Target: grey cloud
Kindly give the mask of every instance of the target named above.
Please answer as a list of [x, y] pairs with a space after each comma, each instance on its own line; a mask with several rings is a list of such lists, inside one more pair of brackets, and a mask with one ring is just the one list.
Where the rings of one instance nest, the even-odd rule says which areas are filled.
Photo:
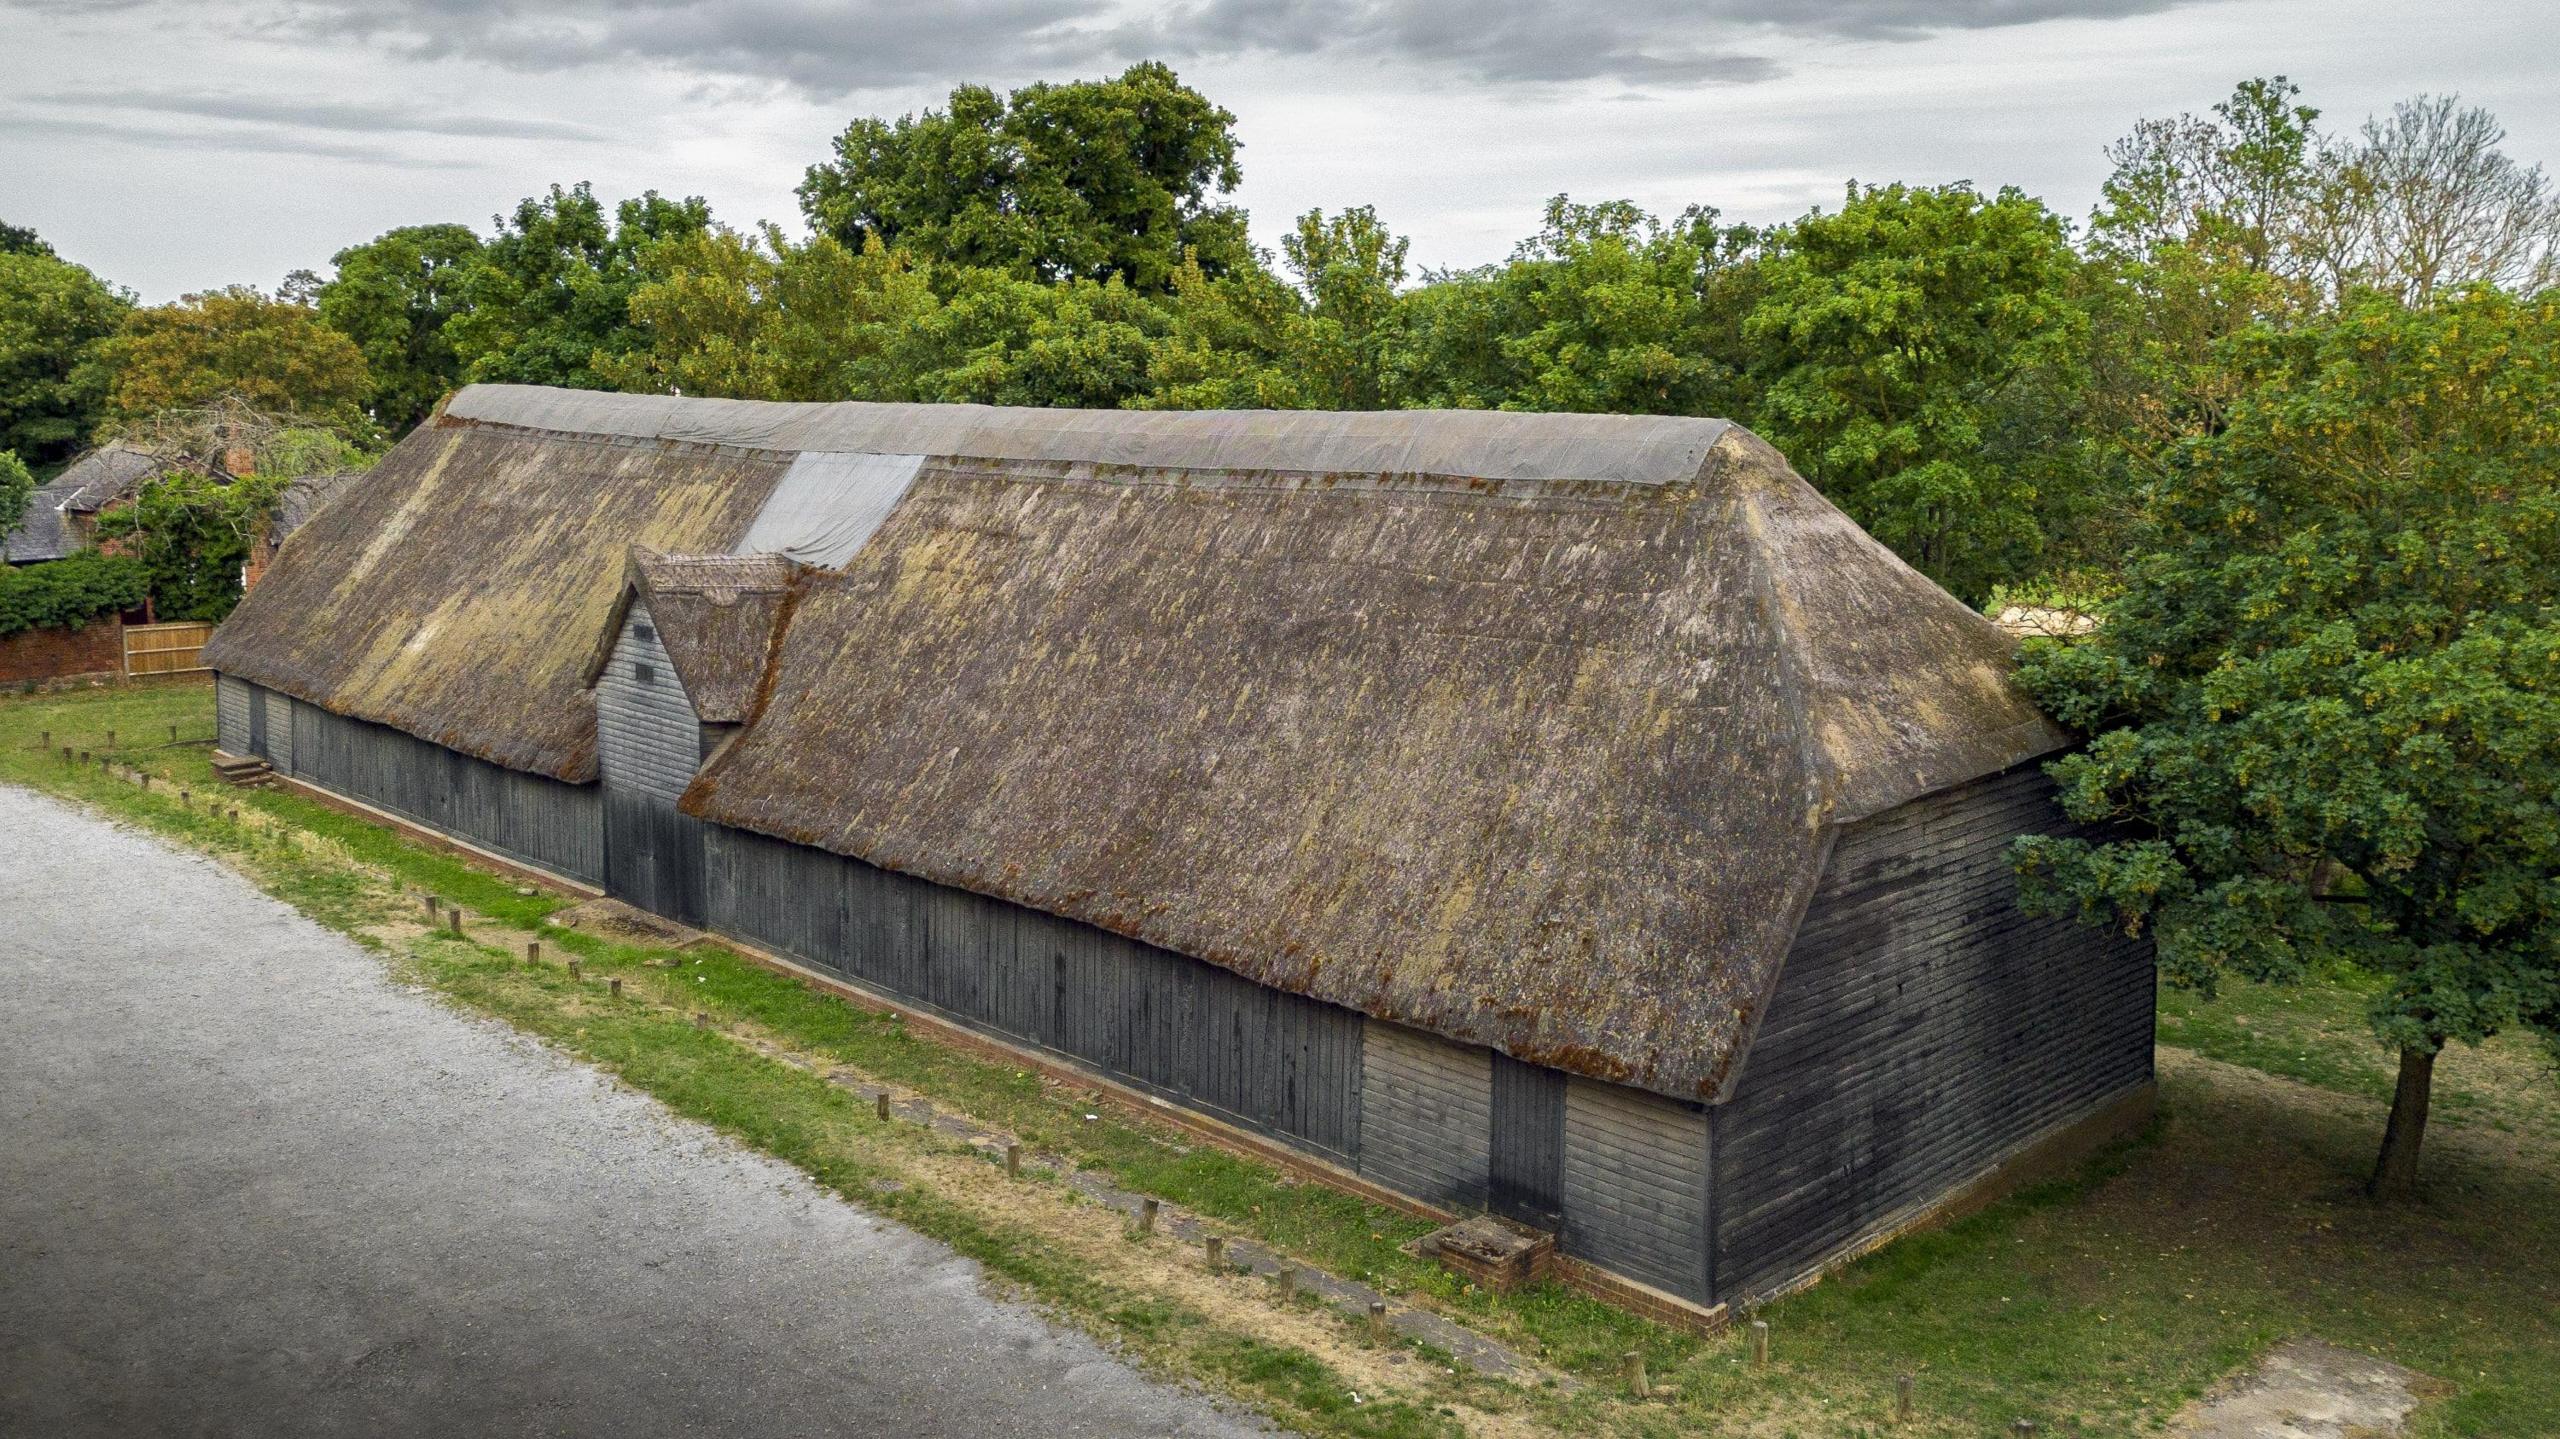
[[[1596, 0], [953, 0], [935, 5], [903, 0], [237, 0], [237, 23], [273, 39], [362, 43], [415, 59], [464, 59], [533, 73], [628, 64], [793, 88], [825, 98], [871, 88], [911, 88], [922, 76], [980, 75], [992, 80], [1097, 69], [1148, 56], [1210, 60], [1313, 56], [1403, 64], [1477, 82], [1751, 83], [1779, 73], [1753, 46], [1777, 38], [1894, 41], [2067, 18], [2121, 19], [2199, 0], [1669, 0], [1620, 6]], [[55, 9], [63, 0], [14, 0], [19, 6]]]
[[371, 167], [414, 169], [457, 168], [453, 162], [409, 156], [377, 146], [342, 143], [280, 130], [249, 131], [205, 131], [50, 114], [0, 112], [0, 128], [19, 136], [43, 135], [118, 142], [155, 150], [192, 150], [352, 161]]
[[[541, 118], [520, 118], [441, 112], [403, 103], [357, 102], [216, 92], [147, 92], [120, 89], [111, 96], [112, 108], [119, 112], [139, 111], [287, 127], [307, 131], [392, 134], [407, 133], [463, 137], [583, 141], [601, 141], [612, 137], [595, 127]], [[106, 98], [95, 94], [56, 93], [25, 96], [26, 102], [50, 108], [100, 109]]]
[[539, 9], [505, 0], [306, 0], [261, 22], [270, 33], [366, 41], [417, 59], [459, 58], [533, 72], [637, 62], [686, 73], [755, 79], [825, 95], [911, 84], [920, 76], [1032, 70], [1116, 59], [1114, 39], [1101, 33], [1111, 0], [965, 0], [929, 6], [895, 3], [825, 3], [821, 0], [559, 0]]

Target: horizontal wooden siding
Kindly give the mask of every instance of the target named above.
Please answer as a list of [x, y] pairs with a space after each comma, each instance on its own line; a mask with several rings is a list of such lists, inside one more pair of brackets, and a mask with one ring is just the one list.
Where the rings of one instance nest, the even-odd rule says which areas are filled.
[[1360, 1114], [1362, 1132], [1361, 1173], [1391, 1189], [1453, 1208], [1476, 1209], [1485, 1204], [1490, 1155], [1493, 1054], [1481, 1047], [1457, 1045], [1422, 1032], [1374, 1019], [1366, 1021]]
[[2148, 942], [2019, 912], [2005, 850], [2012, 836], [2060, 827], [2050, 782], [2030, 766], [1923, 799], [1844, 831], [1792, 949], [1733, 1098], [1716, 1115], [1718, 1298], [1743, 1297], [1794, 1281], [1842, 1247], [1935, 1201], [2017, 1151], [2150, 1081], [2154, 973]]

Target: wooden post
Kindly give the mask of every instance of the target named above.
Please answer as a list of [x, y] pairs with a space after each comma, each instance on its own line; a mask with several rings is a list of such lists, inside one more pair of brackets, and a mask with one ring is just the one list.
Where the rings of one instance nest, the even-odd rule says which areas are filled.
[[106, 747], [109, 749], [114, 749], [117, 743], [115, 730], [111, 729], [106, 731]]
[[66, 767], [74, 766], [74, 749], [68, 745], [61, 748], [61, 757]]
[[2012, 1433], [2023, 1439], [2027, 1436], [2032, 1436], [2036, 1431], [2037, 1427], [2032, 1420], [2021, 1418], [2014, 1422]]
[[1647, 1379], [1645, 1360], [1641, 1351], [1627, 1351], [1622, 1358], [1622, 1368], [1630, 1393], [1637, 1399], [1649, 1398], [1649, 1384]]
[[1367, 1307], [1367, 1330], [1369, 1338], [1374, 1342], [1385, 1343], [1388, 1337], [1387, 1307], [1383, 1301], [1371, 1301]]
[[80, 751], [78, 761], [79, 765], [85, 768], [90, 760], [91, 756], [89, 751]]
[[541, 960], [541, 942], [537, 940], [528, 940], [526, 947], [526, 957], [529, 964], [539, 964]]
[[178, 740], [178, 724], [172, 723], [169, 727], [170, 742], [173, 746]]
[[446, 912], [449, 934], [459, 939], [463, 934], [462, 910], [456, 905], [449, 908]]
[[1298, 1275], [1294, 1265], [1285, 1263], [1275, 1273], [1273, 1277], [1277, 1288], [1279, 1301], [1285, 1305], [1294, 1301], [1296, 1295]]
[[182, 809], [192, 809], [191, 791], [182, 787], [179, 793]]
[[1224, 1272], [1224, 1239], [1217, 1235], [1209, 1235], [1203, 1241], [1205, 1266], [1213, 1273]]
[[39, 748], [48, 750], [52, 748], [50, 741], [50, 729], [40, 731], [40, 743]]
[[[693, 1011], [692, 1019], [694, 1026], [698, 1029], [708, 1030], [711, 1026], [711, 1017], [706, 1011]], [[885, 1093], [883, 1098], [883, 1113], [885, 1118]]]
[[572, 957], [566, 960], [566, 966], [569, 977], [574, 981], [582, 979], [582, 967], [581, 962], [578, 958]]
[[1019, 1143], [1009, 1143], [1005, 1146], [1004, 1157], [1008, 1177], [1019, 1178], [1021, 1171], [1021, 1147]]
[[1142, 1235], [1151, 1235], [1155, 1230], [1159, 1208], [1159, 1201], [1152, 1197], [1142, 1198], [1138, 1219], [1138, 1233]]
[[889, 1093], [884, 1089], [875, 1096], [875, 1110], [877, 1119], [884, 1122], [889, 1121], [891, 1117], [891, 1103]]
[[617, 977], [609, 980], [609, 993], [616, 998], [620, 998], [622, 991], [622, 980]]
[[424, 907], [431, 924], [439, 918], [441, 905], [439, 898], [432, 894], [422, 896]]
[[1769, 1362], [1769, 1323], [1764, 1320], [1754, 1320], [1751, 1325], [1750, 1339], [1752, 1364], [1756, 1367], [1766, 1367]]
[[1913, 1405], [1915, 1376], [1907, 1373], [1896, 1377], [1895, 1421], [1899, 1424], [1910, 1422], [1913, 1416]]

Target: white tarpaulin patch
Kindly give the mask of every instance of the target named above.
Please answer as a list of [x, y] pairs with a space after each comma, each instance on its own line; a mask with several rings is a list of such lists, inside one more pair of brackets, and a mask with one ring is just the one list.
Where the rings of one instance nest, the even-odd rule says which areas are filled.
[[843, 567], [880, 526], [919, 472], [923, 456], [840, 452], [804, 452], [791, 464], [733, 552], [740, 554], [775, 553], [816, 568], [831, 569]]

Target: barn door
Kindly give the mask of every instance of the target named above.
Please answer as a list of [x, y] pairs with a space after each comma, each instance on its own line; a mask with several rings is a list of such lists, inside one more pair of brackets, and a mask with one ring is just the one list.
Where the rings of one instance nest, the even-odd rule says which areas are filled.
[[673, 803], [661, 798], [620, 792], [609, 786], [604, 791], [607, 893], [615, 899], [698, 928], [707, 920], [707, 872], [704, 825], [677, 811]]
[[269, 758], [268, 691], [262, 688], [253, 688], [250, 695], [249, 714], [249, 753], [258, 758]]
[[1495, 1213], [1550, 1232], [1561, 1232], [1563, 1220], [1563, 1161], [1566, 1083], [1562, 1072], [1530, 1065], [1495, 1052], [1492, 1058], [1491, 1148], [1488, 1181], [1488, 1207]]

